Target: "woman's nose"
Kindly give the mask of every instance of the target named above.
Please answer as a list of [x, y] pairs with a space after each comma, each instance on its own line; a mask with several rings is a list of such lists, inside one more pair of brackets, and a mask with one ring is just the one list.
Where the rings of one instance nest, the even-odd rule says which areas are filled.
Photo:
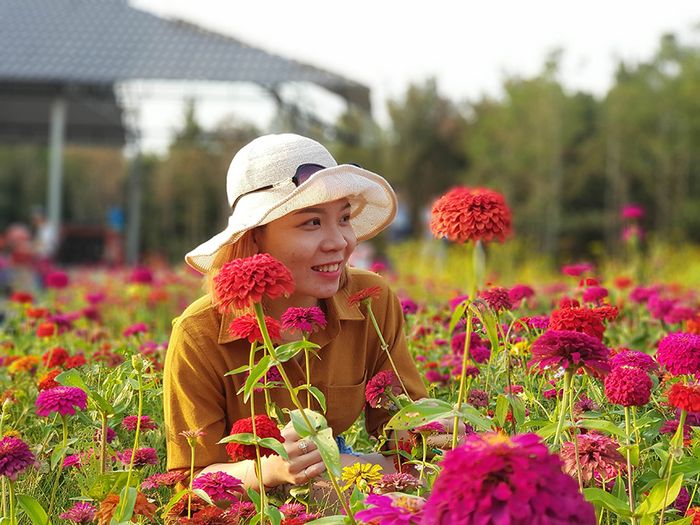
[[345, 249], [348, 245], [350, 241], [346, 238], [344, 230], [337, 226], [331, 226], [327, 229], [325, 237], [322, 243], [322, 249], [329, 251], [337, 251]]

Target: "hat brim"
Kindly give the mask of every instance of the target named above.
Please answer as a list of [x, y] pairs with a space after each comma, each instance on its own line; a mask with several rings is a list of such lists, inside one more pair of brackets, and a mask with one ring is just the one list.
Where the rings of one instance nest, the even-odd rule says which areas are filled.
[[286, 185], [248, 194], [239, 199], [225, 229], [186, 254], [185, 260], [192, 268], [204, 274], [211, 270], [219, 249], [237, 241], [246, 231], [273, 221], [297, 210], [346, 198], [351, 202], [351, 222], [358, 241], [366, 240], [375, 236], [391, 224], [396, 214], [397, 206], [396, 196], [390, 185], [379, 175], [354, 165], [344, 164], [320, 170], [297, 188], [291, 181]]

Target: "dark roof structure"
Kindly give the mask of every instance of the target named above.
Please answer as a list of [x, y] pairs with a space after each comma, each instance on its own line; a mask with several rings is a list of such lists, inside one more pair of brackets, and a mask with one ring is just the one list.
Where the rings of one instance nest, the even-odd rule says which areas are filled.
[[66, 141], [115, 143], [124, 132], [113, 88], [115, 83], [131, 80], [163, 80], [251, 82], [273, 91], [285, 82], [306, 82], [315, 84], [342, 97], [350, 103], [370, 111], [369, 88], [336, 74], [252, 47], [234, 38], [215, 33], [183, 21], [164, 19], [131, 6], [124, 0], [1, 0], [0, 5], [0, 140], [45, 139], [50, 103], [59, 94], [68, 100]]

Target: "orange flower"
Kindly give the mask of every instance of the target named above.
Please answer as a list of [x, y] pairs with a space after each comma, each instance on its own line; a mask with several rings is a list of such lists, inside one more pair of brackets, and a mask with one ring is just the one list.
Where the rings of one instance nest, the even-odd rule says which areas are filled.
[[686, 332], [700, 335], [700, 315], [699, 315], [694, 319], [690, 319], [686, 321]]
[[12, 374], [22, 372], [31, 372], [35, 370], [39, 362], [39, 356], [29, 356], [21, 357], [13, 361], [8, 367], [8, 371]]
[[53, 323], [48, 322], [42, 323], [37, 327], [36, 335], [39, 337], [49, 337], [55, 335], [57, 331], [57, 326]]
[[430, 228], [434, 236], [438, 238], [446, 238], [451, 241], [461, 243], [471, 240], [490, 241], [494, 239], [502, 241], [511, 233], [511, 213], [502, 195], [495, 191], [485, 188], [456, 187], [449, 191], [434, 203], [431, 212]]
[[56, 376], [60, 374], [62, 370], [55, 369], [48, 372], [41, 377], [37, 385], [39, 391], [46, 390], [46, 389], [61, 386], [58, 382], [55, 381]]
[[[95, 517], [98, 521], [98, 525], [109, 525], [113, 515], [119, 502], [119, 495], [110, 493], [101, 503]], [[140, 515], [150, 519], [152, 519], [157, 508], [154, 504], [149, 502], [145, 496], [140, 492], [138, 492], [131, 521], [135, 523]]]
[[375, 299], [381, 294], [381, 287], [377, 286], [373, 286], [375, 287], [364, 288], [353, 294], [348, 298], [348, 302], [350, 306], [354, 306], [359, 304], [366, 300]]

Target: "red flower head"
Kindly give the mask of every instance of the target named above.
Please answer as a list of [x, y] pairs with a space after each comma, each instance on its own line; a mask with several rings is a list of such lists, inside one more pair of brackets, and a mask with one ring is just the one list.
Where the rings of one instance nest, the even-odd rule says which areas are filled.
[[503, 241], [511, 233], [511, 213], [502, 195], [495, 191], [485, 188], [478, 188], [456, 187], [449, 191], [434, 203], [431, 212], [430, 228], [434, 236], [438, 238], [446, 238], [451, 241], [461, 243], [471, 240], [489, 241], [496, 239]]
[[681, 383], [674, 383], [668, 393], [668, 400], [669, 404], [679, 409], [689, 412], [700, 412], [700, 385], [685, 385]]
[[[259, 324], [255, 315], [248, 313], [233, 319], [228, 328], [229, 335], [242, 339], [246, 338], [251, 343], [257, 342], [262, 343], [263, 339]], [[273, 342], [281, 340], [281, 333], [280, 323], [275, 319], [265, 315], [265, 323], [270, 337]]]
[[38, 325], [36, 332], [37, 337], [49, 337], [55, 335], [57, 331], [57, 325], [51, 322], [46, 322]]
[[42, 361], [44, 365], [48, 368], [52, 368], [62, 366], [66, 360], [69, 356], [68, 352], [64, 348], [56, 347], [42, 354]]
[[583, 307], [567, 307], [552, 311], [550, 317], [548, 325], [548, 330], [563, 330], [581, 332], [596, 338], [602, 340], [605, 329], [601, 314], [597, 310]]
[[[145, 432], [157, 429], [157, 423], [149, 416], [145, 415], [141, 416], [139, 428], [141, 432]], [[123, 418], [122, 423], [122, 428], [128, 431], [135, 431], [137, 427], [139, 420], [138, 416], [134, 415], [128, 415]]]
[[[255, 419], [256, 433], [258, 437], [263, 438], [272, 437], [283, 443], [285, 441], [279, 429], [274, 421], [266, 415], [256, 415]], [[256, 457], [255, 446], [231, 442], [226, 444], [226, 451], [234, 462], [247, 459], [254, 460]], [[231, 429], [230, 434], [249, 433], [253, 432], [252, 418], [248, 417], [237, 421], [233, 424]], [[263, 456], [269, 456], [278, 454], [274, 450], [262, 447], [259, 452]]]
[[492, 310], [500, 312], [500, 311], [511, 310], [513, 306], [509, 292], [506, 288], [500, 287], [494, 287], [480, 292], [479, 295], [488, 305]]
[[303, 332], [307, 334], [325, 328], [326, 324], [326, 319], [322, 310], [317, 306], [305, 308], [299, 307], [291, 307], [287, 309], [281, 318], [282, 327], [287, 330], [293, 333], [297, 331]]
[[67, 287], [69, 282], [68, 276], [66, 273], [59, 271], [52, 271], [45, 275], [44, 279], [44, 283], [47, 288], [51, 288], [60, 289]]
[[[578, 446], [578, 463], [580, 467], [583, 481], [588, 482], [592, 480], [614, 480], [625, 463], [625, 459], [618, 450], [619, 444], [609, 437], [593, 432], [585, 434], [578, 434], [576, 438]], [[564, 464], [564, 471], [575, 478], [577, 474], [577, 460], [574, 442], [563, 443], [559, 455]]]
[[294, 281], [291, 273], [285, 265], [267, 253], [263, 253], [244, 258], [236, 259], [224, 264], [214, 279], [214, 294], [219, 311], [223, 312], [234, 308], [239, 310], [261, 301], [264, 296], [272, 299], [282, 296], [289, 296], [294, 290]]
[[393, 395], [398, 395], [402, 393], [402, 389], [394, 372], [390, 370], [385, 370], [378, 373], [367, 382], [366, 389], [366, 399], [369, 405], [373, 408], [388, 408], [393, 404], [387, 392], [388, 391]]
[[32, 294], [25, 292], [19, 291], [15, 291], [17, 292], [13, 292], [9, 301], [21, 304], [29, 304], [33, 303], [34, 298], [33, 298]]
[[63, 367], [66, 369], [77, 368], [86, 364], [86, 360], [83, 354], [77, 354], [68, 358], [67, 358], [63, 364]]
[[135, 449], [135, 454], [133, 449], [129, 448], [121, 452], [117, 452], [117, 459], [126, 466], [129, 466], [131, 462], [133, 452], [133, 463], [135, 467], [139, 467], [149, 465], [158, 465], [158, 457], [155, 449], [148, 447], [143, 447]]
[[377, 286], [366, 288], [354, 293], [348, 298], [348, 302], [350, 306], [354, 306], [359, 304], [365, 301], [374, 299], [378, 298], [381, 293], [381, 287]]
[[62, 371], [55, 369], [48, 372], [43, 376], [42, 376], [38, 382], [37, 387], [39, 391], [45, 390], [51, 388], [62, 386], [54, 380]]
[[614, 368], [605, 379], [605, 395], [611, 403], [627, 407], [632, 406], [642, 406], [648, 403], [651, 394], [652, 382], [649, 376], [645, 370], [639, 368], [627, 366], [619, 366]]
[[162, 486], [170, 487], [174, 486], [178, 483], [184, 481], [188, 476], [188, 472], [184, 471], [170, 471], [168, 472], [155, 474], [148, 477], [142, 482], [141, 487], [142, 490], [151, 490], [156, 489]]
[[532, 358], [529, 362], [528, 366], [536, 365], [542, 370], [548, 367], [570, 369], [582, 367], [595, 374], [606, 374], [609, 370], [609, 349], [597, 339], [584, 333], [564, 330], [559, 331], [553, 330], [548, 330], [534, 341], [531, 347]]

